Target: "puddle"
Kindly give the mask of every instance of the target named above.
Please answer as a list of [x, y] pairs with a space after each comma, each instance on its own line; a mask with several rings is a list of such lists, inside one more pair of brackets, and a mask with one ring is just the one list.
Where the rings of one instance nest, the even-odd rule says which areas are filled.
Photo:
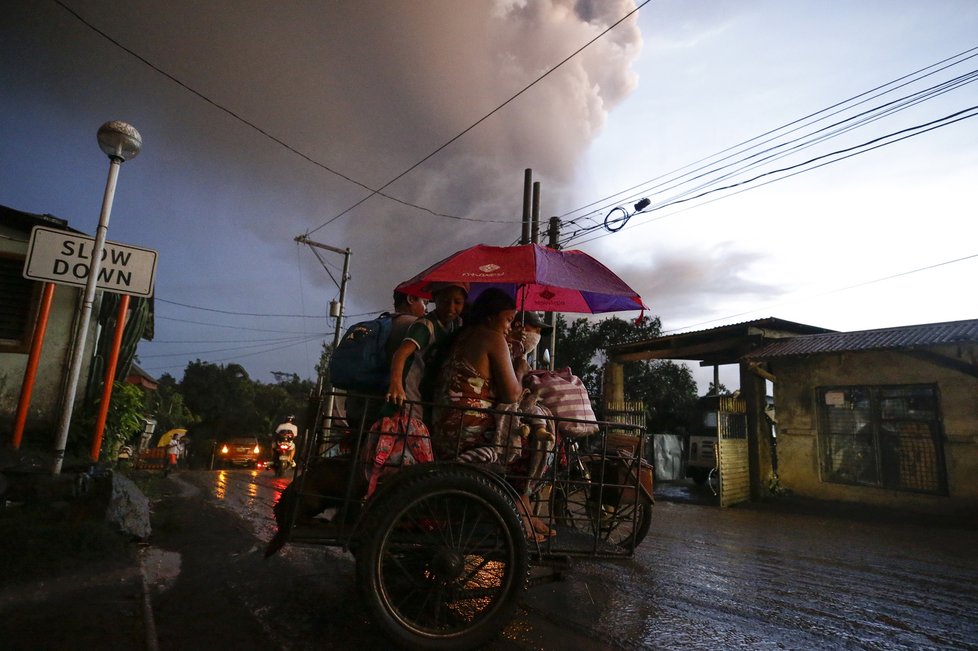
[[182, 562], [181, 553], [151, 547], [143, 551], [141, 561], [142, 571], [147, 585], [161, 592], [169, 589], [173, 586], [180, 574]]

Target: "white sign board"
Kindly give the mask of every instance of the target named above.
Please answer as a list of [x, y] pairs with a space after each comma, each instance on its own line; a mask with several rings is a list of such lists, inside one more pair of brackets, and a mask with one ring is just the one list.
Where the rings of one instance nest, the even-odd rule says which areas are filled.
[[[37, 226], [32, 231], [23, 275], [29, 279], [84, 287], [87, 282], [95, 239], [83, 235]], [[101, 258], [101, 263], [96, 286], [102, 290], [145, 297], [152, 297], [158, 252], [152, 250], [106, 241]]]

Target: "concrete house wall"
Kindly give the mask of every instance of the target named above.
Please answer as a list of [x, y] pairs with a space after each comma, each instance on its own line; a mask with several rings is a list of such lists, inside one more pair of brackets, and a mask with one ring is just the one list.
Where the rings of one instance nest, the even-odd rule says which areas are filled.
[[[774, 392], [778, 423], [778, 459], [780, 480], [784, 486], [803, 496], [933, 512], [953, 513], [978, 511], [978, 412], [978, 380], [975, 376], [905, 352], [886, 351], [829, 353], [769, 360], [768, 368], [776, 377]], [[823, 481], [819, 453], [817, 391], [819, 387], [855, 385], [905, 385], [909, 384], [935, 384], [937, 389], [942, 426], [943, 453], [947, 477], [947, 495], [935, 495]], [[978, 346], [964, 345], [933, 346], [929, 350], [945, 357], [974, 365]]]
[[[55, 433], [61, 410], [62, 385], [69, 360], [73, 326], [82, 296], [82, 290], [60, 284], [56, 288], [26, 423], [22, 446], [46, 448], [54, 444]], [[29, 350], [13, 352], [0, 347], [0, 442], [9, 441], [21, 392]], [[0, 255], [22, 259], [26, 256], [30, 231], [24, 229], [22, 224], [14, 224], [0, 218]], [[83, 364], [78, 396], [84, 396], [84, 382], [88, 372], [88, 359]], [[93, 324], [86, 343], [86, 350], [93, 350], [95, 328]], [[39, 300], [42, 283], [35, 283], [38, 287], [35, 295]]]

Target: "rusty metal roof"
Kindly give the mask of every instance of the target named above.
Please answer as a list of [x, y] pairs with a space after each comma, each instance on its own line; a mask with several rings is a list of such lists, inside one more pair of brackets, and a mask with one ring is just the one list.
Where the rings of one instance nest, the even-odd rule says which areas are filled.
[[49, 214], [37, 214], [24, 212], [0, 204], [0, 220], [7, 226], [26, 232], [30, 232], [33, 227], [40, 225], [56, 229], [62, 229], [77, 233], [78, 232], [67, 226], [67, 221]]
[[606, 350], [610, 358], [619, 362], [646, 359], [663, 359], [692, 360], [714, 364], [734, 364], [748, 351], [759, 348], [769, 341], [782, 338], [836, 331], [823, 328], [784, 320], [772, 317], [767, 317], [746, 322], [726, 325], [704, 330], [665, 335], [651, 339], [608, 346]]
[[859, 331], [804, 335], [778, 341], [766, 345], [745, 355], [744, 359], [755, 360], [828, 353], [862, 351], [901, 350], [959, 343], [978, 343], [978, 319], [896, 327]]

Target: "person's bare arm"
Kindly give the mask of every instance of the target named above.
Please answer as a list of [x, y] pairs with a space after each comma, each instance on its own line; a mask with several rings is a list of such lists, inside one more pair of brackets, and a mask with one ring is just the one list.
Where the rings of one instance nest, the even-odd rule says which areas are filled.
[[403, 375], [405, 364], [408, 359], [418, 348], [417, 344], [412, 340], [403, 340], [392, 357], [389, 387], [387, 395], [387, 400], [400, 406], [406, 398], [406, 394], [403, 385]]
[[518, 401], [522, 393], [522, 376], [527, 369], [525, 360], [514, 369], [513, 363], [505, 337], [500, 334], [492, 337], [487, 350], [494, 383], [496, 387], [498, 402], [503, 403], [512, 403]]

